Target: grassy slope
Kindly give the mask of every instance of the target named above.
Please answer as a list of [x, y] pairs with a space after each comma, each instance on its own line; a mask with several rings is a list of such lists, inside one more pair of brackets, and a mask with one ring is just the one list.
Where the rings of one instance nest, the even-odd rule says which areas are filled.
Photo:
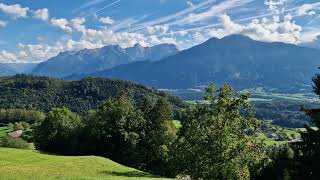
[[101, 157], [89, 156], [79, 157], [77, 156], [73, 157], [59, 156], [43, 154], [35, 151], [27, 150], [10, 149], [6, 148], [0, 148], [0, 179], [25, 180], [61, 179], [66, 180], [89, 179], [95, 180], [99, 179], [108, 180], [125, 180], [138, 179], [142, 180], [153, 179], [164, 179], [162, 178], [156, 178], [148, 174], [123, 166], [112, 161]]
[[10, 129], [7, 127], [0, 127], [0, 139], [7, 134], [7, 133], [12, 131], [12, 129]]

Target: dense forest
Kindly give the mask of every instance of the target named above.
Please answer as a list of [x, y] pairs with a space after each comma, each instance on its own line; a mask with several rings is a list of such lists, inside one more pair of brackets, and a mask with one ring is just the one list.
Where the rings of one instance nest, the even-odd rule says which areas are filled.
[[138, 85], [128, 81], [112, 80], [103, 78], [87, 78], [77, 81], [67, 81], [42, 77], [37, 77], [25, 75], [18, 75], [11, 77], [0, 77], [0, 108], [5, 109], [18, 109], [37, 110], [47, 112], [56, 107], [66, 107], [72, 111], [78, 113], [83, 114], [90, 110], [98, 107], [103, 101], [120, 93], [123, 92], [135, 100], [136, 103], [141, 103], [143, 99], [147, 97], [153, 99], [157, 99], [161, 97], [166, 97], [175, 108], [177, 113], [180, 107], [183, 107], [183, 103], [180, 99], [155, 89], [150, 89], [140, 85]]

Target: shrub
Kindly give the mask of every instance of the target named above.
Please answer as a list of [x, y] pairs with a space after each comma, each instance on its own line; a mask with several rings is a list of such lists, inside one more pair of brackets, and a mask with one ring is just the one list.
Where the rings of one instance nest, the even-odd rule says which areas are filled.
[[25, 130], [30, 129], [30, 127], [31, 127], [29, 123], [23, 122], [20, 123], [21, 125]]
[[29, 145], [28, 142], [20, 138], [13, 138], [9, 136], [4, 136], [1, 143], [0, 144], [3, 147], [15, 148], [20, 149], [29, 149]]
[[24, 130], [24, 128], [21, 124], [16, 122], [15, 124], [14, 122], [13, 128], [15, 131], [18, 130]]

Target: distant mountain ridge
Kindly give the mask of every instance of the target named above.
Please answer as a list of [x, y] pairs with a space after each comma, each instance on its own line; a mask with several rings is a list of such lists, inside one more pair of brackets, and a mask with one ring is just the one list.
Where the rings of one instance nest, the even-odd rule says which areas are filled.
[[32, 70], [37, 64], [31, 63], [0, 63], [0, 76], [9, 76], [21, 73], [30, 73]]
[[32, 74], [36, 75], [54, 77], [59, 77], [59, 78], [72, 75], [73, 74], [88, 74], [112, 68], [122, 64], [127, 64], [132, 62], [141, 61], [145, 60], [156, 61], [169, 56], [174, 55], [179, 52], [178, 48], [174, 45], [170, 44], [162, 44], [151, 47], [144, 47], [137, 43], [135, 46], [128, 48], [124, 49], [117, 45], [106, 46], [102, 48], [94, 49], [85, 49], [78, 51], [71, 51], [63, 52], [56, 56], [40, 64], [33, 70]]
[[219, 85], [228, 83], [239, 89], [262, 87], [282, 89], [288, 91], [293, 90], [297, 90], [310, 87], [312, 77], [317, 71], [317, 69], [320, 65], [320, 50], [302, 47], [291, 44], [276, 42], [271, 43], [265, 42], [255, 41], [245, 36], [237, 35], [233, 35], [220, 39], [212, 38], [202, 44], [186, 50], [157, 62], [139, 62], [118, 66], [108, 70], [98, 72], [91, 74], [94, 76], [106, 77], [120, 79], [129, 80], [149, 86], [160, 88], [182, 89], [205, 85], [212, 81]]

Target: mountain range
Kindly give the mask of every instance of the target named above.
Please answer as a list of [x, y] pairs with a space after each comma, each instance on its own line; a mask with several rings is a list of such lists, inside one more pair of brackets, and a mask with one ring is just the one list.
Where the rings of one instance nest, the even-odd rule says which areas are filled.
[[40, 64], [0, 64], [0, 76], [22, 73], [27, 73], [39, 76], [43, 76], [56, 77], [66, 79], [78, 79], [89, 76], [104, 77], [133, 81], [151, 87], [166, 89], [185, 89], [208, 85], [208, 83], [213, 82], [219, 86], [225, 83], [230, 84], [237, 89], [242, 89], [262, 87], [268, 89], [272, 89], [284, 91], [298, 91], [305, 90], [310, 91], [312, 76], [319, 71], [317, 69], [320, 65], [320, 50], [318, 49], [298, 46], [291, 44], [276, 42], [264, 42], [252, 40], [248, 37], [239, 35], [232, 35], [220, 39], [212, 38], [201, 44], [191, 48], [179, 52], [178, 48], [174, 45], [170, 44], [163, 44], [150, 47], [144, 47], [138, 44], [132, 47], [123, 49], [119, 46], [114, 45], [96, 49], [85, 49], [78, 51], [72, 51], [63, 52], [56, 56]]
[[239, 35], [233, 35], [220, 39], [212, 38], [202, 44], [180, 52], [177, 54], [156, 62], [148, 61], [135, 62], [125, 65], [121, 65], [111, 69], [93, 73], [92, 76], [97, 76], [129, 80], [149, 86], [159, 88], [182, 89], [206, 85], [210, 82], [220, 85], [227, 83], [239, 89], [262, 87], [270, 88], [288, 91], [295, 90], [297, 91], [310, 88], [312, 76], [317, 72], [317, 69], [320, 65], [320, 50], [277, 42], [262, 42], [253, 40], [248, 37]]
[[0, 76], [6, 76], [18, 74], [23, 73], [30, 73], [34, 67], [35, 68], [38, 65], [34, 63], [0, 63]]
[[144, 47], [137, 43], [135, 46], [128, 48], [124, 49], [117, 45], [106, 46], [102, 48], [94, 49], [85, 49], [78, 51], [69, 51], [60, 53], [59, 55], [39, 64], [33, 71], [32, 74], [37, 75], [44, 76], [57, 77], [61, 78], [75, 74], [88, 74], [112, 68], [122, 64], [127, 64], [133, 62], [147, 60], [156, 61], [175, 54], [179, 52], [178, 48], [174, 45], [170, 44], [164, 44], [158, 45], [151, 47]]

